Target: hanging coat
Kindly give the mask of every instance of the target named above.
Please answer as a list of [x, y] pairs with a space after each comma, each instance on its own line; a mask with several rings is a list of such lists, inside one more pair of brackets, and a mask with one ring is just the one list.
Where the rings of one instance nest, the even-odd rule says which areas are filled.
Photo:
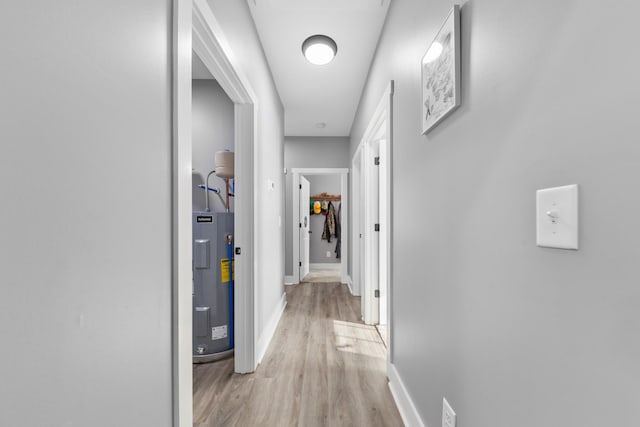
[[331, 242], [331, 236], [335, 236], [335, 232], [336, 228], [335, 225], [336, 221], [335, 214], [335, 210], [333, 205], [330, 201], [328, 204], [327, 214], [325, 218], [324, 228], [323, 229], [322, 240], [327, 240], [327, 242]]
[[341, 258], [341, 218], [340, 220], [341, 212], [341, 203], [339, 206], [338, 212], [336, 216], [335, 229], [336, 233], [335, 234], [337, 240], [336, 247], [334, 252], [336, 253], [336, 258], [339, 259]]

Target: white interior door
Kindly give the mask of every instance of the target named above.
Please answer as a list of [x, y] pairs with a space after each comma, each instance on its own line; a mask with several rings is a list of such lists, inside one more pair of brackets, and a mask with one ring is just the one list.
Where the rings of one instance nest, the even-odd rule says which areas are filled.
[[[359, 186], [359, 194], [358, 201], [359, 205], [357, 222], [358, 238], [356, 242], [359, 248], [357, 268], [358, 272], [359, 288], [361, 297], [366, 292], [365, 279], [365, 270], [366, 262], [365, 257], [366, 253], [365, 248], [365, 215], [366, 211], [365, 198], [365, 184], [366, 180], [364, 163], [365, 155], [365, 151], [363, 148], [358, 157], [358, 168], [359, 178], [358, 182]], [[365, 298], [361, 298], [361, 319], [365, 319]]]
[[[388, 350], [388, 360], [393, 362], [393, 337], [391, 325], [393, 321], [393, 245], [392, 228], [393, 224], [392, 159], [392, 134], [391, 129], [394, 85], [391, 81], [371, 119], [353, 159], [354, 191], [359, 187], [359, 196], [354, 197], [354, 209], [352, 218], [354, 223], [353, 238], [354, 255], [352, 272], [355, 277], [360, 277], [362, 304], [362, 318], [365, 323], [373, 325], [380, 324], [386, 327], [378, 329], [385, 335], [384, 339]], [[379, 224], [378, 231], [375, 230], [375, 224]], [[376, 166], [375, 157], [380, 157]], [[361, 178], [357, 181], [355, 175]]]
[[353, 263], [352, 268], [352, 283], [351, 290], [354, 295], [359, 296], [361, 284], [360, 269], [361, 260], [360, 259], [360, 239], [361, 235], [360, 228], [360, 213], [361, 209], [360, 188], [360, 167], [359, 156], [357, 153], [352, 160], [352, 176], [351, 187], [353, 218], [354, 218], [352, 232]]
[[363, 319], [366, 324], [374, 325], [378, 324], [380, 311], [379, 304], [379, 203], [379, 167], [376, 163], [376, 159], [379, 158], [379, 141], [377, 139], [364, 146], [364, 174], [365, 178], [364, 205], [364, 248], [365, 258], [364, 267], [364, 290], [363, 295], [364, 315]]
[[378, 183], [379, 195], [378, 199], [379, 203], [379, 222], [380, 226], [379, 239], [379, 325], [387, 325], [387, 303], [388, 293], [387, 272], [388, 266], [387, 239], [389, 223], [387, 216], [388, 189], [386, 184], [387, 180], [388, 166], [386, 155], [386, 140], [381, 140], [379, 144], [379, 162], [378, 171], [379, 179]]
[[310, 243], [309, 239], [310, 219], [310, 182], [304, 177], [300, 175], [300, 184], [299, 189], [300, 193], [299, 202], [299, 219], [300, 217], [299, 234], [300, 244], [299, 248], [300, 260], [299, 264], [300, 272], [300, 281], [309, 273], [309, 262]]

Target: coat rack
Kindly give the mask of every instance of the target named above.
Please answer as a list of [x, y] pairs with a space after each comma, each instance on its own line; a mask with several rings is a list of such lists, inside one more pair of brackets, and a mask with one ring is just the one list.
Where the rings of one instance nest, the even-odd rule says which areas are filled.
[[310, 200], [315, 201], [341, 201], [341, 195], [331, 195], [325, 192], [323, 192], [323, 193], [311, 196], [310, 195]]

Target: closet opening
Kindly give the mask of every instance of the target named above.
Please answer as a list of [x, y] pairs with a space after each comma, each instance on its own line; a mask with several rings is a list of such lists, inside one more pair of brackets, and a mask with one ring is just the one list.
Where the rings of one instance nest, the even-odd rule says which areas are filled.
[[235, 210], [234, 149], [234, 104], [195, 52], [192, 55], [192, 224], [193, 278], [192, 282], [193, 310], [193, 364], [208, 363], [233, 356], [234, 348], [234, 214]]

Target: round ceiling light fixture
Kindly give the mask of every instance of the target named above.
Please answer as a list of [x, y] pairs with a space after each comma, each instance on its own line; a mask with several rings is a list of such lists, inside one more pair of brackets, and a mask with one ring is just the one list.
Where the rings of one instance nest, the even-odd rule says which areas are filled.
[[302, 52], [306, 59], [311, 63], [315, 65], [325, 65], [332, 61], [337, 53], [337, 45], [334, 40], [327, 36], [323, 35], [314, 35], [307, 38], [302, 45]]

